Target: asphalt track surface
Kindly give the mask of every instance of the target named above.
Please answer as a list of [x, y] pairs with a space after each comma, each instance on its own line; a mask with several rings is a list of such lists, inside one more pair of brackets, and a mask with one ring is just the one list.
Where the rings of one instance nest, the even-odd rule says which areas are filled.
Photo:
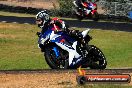
[[[98, 22], [87, 20], [83, 21], [79, 21], [74, 19], [75, 20], [61, 19], [64, 20], [70, 27], [85, 28], [97, 29], [108, 30], [123, 31], [128, 32], [132, 32], [132, 23], [115, 22], [98, 21]], [[22, 17], [8, 16], [4, 16], [0, 15], [0, 22], [14, 23], [27, 24], [35, 24], [35, 17]]]

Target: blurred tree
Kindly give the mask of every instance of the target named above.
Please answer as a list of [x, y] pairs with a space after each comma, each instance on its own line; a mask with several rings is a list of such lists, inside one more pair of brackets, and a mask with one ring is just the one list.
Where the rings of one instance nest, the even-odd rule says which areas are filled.
[[73, 2], [72, 4], [73, 0], [58, 0], [59, 4], [59, 9], [60, 13], [59, 11], [60, 15], [69, 16], [71, 13]]

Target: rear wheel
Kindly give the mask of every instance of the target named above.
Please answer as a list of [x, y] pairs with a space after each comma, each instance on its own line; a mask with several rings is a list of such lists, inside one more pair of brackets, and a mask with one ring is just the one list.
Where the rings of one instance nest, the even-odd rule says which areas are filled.
[[81, 20], [79, 21], [83, 20], [84, 17], [77, 15], [78, 20]]
[[98, 12], [96, 12], [92, 15], [92, 19], [95, 21], [98, 21], [99, 20], [99, 16]]
[[45, 51], [45, 55], [44, 53], [45, 59], [46, 61], [49, 66], [53, 69], [67, 69], [68, 67], [68, 55], [67, 54], [63, 55], [63, 51], [60, 51], [60, 53], [59, 57], [56, 57], [55, 53], [56, 52], [51, 49], [53, 48], [47, 48]]
[[89, 48], [88, 53], [88, 58], [90, 62], [88, 63], [90, 63], [89, 67], [92, 69], [105, 69], [107, 64], [106, 58], [105, 57], [103, 53], [100, 49], [93, 45], [89, 45], [88, 50]]

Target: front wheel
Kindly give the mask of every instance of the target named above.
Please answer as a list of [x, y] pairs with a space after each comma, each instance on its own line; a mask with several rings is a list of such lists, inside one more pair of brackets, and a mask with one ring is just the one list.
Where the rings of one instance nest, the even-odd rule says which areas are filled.
[[74, 7], [73, 10], [73, 16], [74, 14], [77, 18], [77, 19], [81, 21], [82, 19], [83, 21], [84, 15], [83, 17], [83, 13], [81, 9], [77, 8]]
[[[63, 51], [59, 51], [60, 53], [59, 52], [59, 57], [56, 57], [55, 51], [50, 47], [47, 47], [45, 51], [45, 55], [44, 53], [45, 59], [47, 63], [50, 67], [50, 68], [55, 69], [67, 69], [69, 65], [68, 64], [68, 56], [65, 52], [65, 55], [63, 54], [64, 52]], [[60, 50], [59, 47], [58, 49]]]
[[88, 58], [90, 62], [90, 66], [88, 66], [92, 69], [105, 69], [107, 64], [107, 62], [105, 57], [103, 53], [100, 49], [93, 45], [89, 45], [88, 50]]

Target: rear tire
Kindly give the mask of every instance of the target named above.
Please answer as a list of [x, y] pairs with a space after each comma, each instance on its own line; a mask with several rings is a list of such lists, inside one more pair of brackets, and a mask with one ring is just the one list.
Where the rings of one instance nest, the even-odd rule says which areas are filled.
[[77, 16], [78, 20], [81, 21], [83, 20], [83, 17], [78, 15]]
[[99, 16], [98, 12], [96, 12], [92, 15], [92, 19], [95, 21], [98, 21], [99, 20]]
[[88, 49], [89, 47], [88, 58], [90, 58], [90, 59], [92, 63], [91, 62], [89, 67], [92, 69], [105, 69], [107, 64], [106, 58], [105, 57], [103, 53], [100, 49], [93, 45], [89, 45]]

